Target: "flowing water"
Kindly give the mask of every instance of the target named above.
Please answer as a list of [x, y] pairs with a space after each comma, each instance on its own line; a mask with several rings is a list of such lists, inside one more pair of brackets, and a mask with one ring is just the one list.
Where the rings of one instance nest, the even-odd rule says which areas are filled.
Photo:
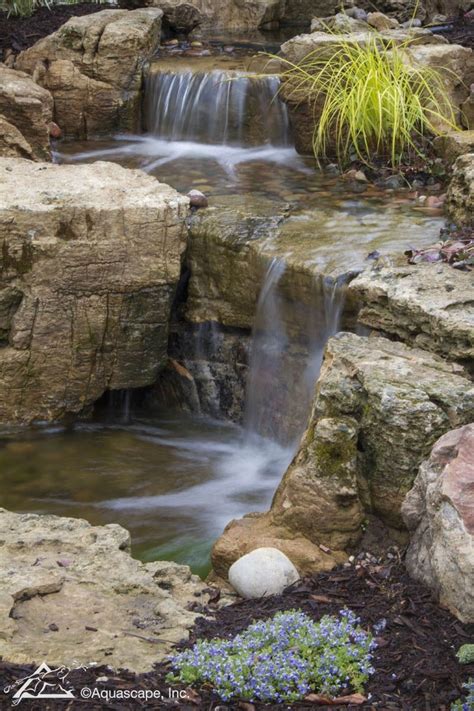
[[[180, 72], [158, 66], [152, 68], [145, 85], [144, 106], [145, 133], [138, 136], [122, 136], [94, 142], [61, 144], [57, 160], [84, 162], [105, 159], [144, 169], [183, 192], [196, 187], [209, 194], [213, 206], [249, 205], [263, 197], [279, 210], [283, 204], [289, 213], [275, 257], [268, 256], [268, 268], [257, 305], [247, 382], [244, 424], [240, 427], [221, 420], [217, 397], [209, 393], [211, 418], [168, 411], [150, 411], [137, 406], [129, 392], [110, 394], [108, 402], [91, 422], [62, 427], [40, 427], [22, 431], [5, 431], [0, 436], [0, 505], [12, 510], [42, 512], [83, 517], [95, 524], [117, 522], [131, 530], [134, 554], [145, 560], [168, 558], [190, 563], [201, 574], [207, 570], [210, 545], [229, 520], [255, 510], [264, 510], [292, 457], [305, 426], [326, 339], [338, 330], [344, 299], [343, 278], [314, 279], [309, 300], [302, 304], [286, 278], [286, 258], [298, 246], [306, 262], [324, 264], [328, 273], [342, 263], [349, 270], [362, 266], [368, 252], [377, 249], [402, 249], [410, 244], [435, 240], [442, 219], [419, 209], [403, 193], [388, 198], [370, 187], [360, 196], [332, 177], [316, 172], [312, 160], [299, 157], [293, 147], [286, 108], [277, 97], [278, 81], [274, 76], [256, 77], [238, 68], [200, 71], [183, 64]], [[196, 334], [195, 354], [202, 370], [208, 368], [204, 351], [204, 338], [218, 340], [217, 324], [204, 324]]]

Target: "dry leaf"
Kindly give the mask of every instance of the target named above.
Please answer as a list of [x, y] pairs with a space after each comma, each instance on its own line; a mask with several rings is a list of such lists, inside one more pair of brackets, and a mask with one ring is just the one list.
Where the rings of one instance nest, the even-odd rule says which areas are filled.
[[200, 696], [196, 691], [191, 688], [186, 688], [184, 694], [180, 697], [182, 700], [186, 700], [193, 704], [198, 705], [200, 705], [202, 700]]
[[342, 704], [360, 704], [364, 703], [367, 699], [363, 695], [358, 693], [340, 697], [332, 698], [323, 695], [311, 693], [305, 697], [305, 701], [321, 705], [325, 705], [334, 706]]
[[190, 372], [182, 365], [177, 361], [173, 359], [170, 358], [169, 361], [170, 366], [175, 369], [176, 372], [181, 376], [193, 382], [193, 378]]

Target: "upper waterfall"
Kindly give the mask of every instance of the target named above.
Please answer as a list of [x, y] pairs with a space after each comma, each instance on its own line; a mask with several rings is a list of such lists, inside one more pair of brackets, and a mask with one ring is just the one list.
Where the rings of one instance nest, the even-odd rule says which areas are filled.
[[239, 146], [252, 146], [266, 144], [281, 146], [291, 145], [289, 122], [287, 108], [278, 96], [279, 78], [273, 75], [261, 76], [240, 72], [215, 69], [204, 73], [187, 69], [181, 72], [165, 71], [151, 71], [145, 82], [144, 121], [147, 132], [161, 139], [171, 141], [191, 141], [200, 143]]

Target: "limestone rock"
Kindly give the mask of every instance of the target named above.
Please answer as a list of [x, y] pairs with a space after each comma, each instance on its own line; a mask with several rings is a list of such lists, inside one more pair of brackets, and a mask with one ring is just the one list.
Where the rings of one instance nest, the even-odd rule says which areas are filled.
[[367, 30], [367, 23], [350, 16], [345, 13], [338, 13], [334, 16], [322, 18], [314, 18], [311, 23], [311, 33], [318, 31], [326, 32], [329, 31], [346, 34], [354, 32], [362, 32]]
[[295, 567], [289, 558], [276, 548], [262, 547], [254, 550], [238, 559], [231, 567], [229, 571], [229, 582], [242, 598], [250, 599], [281, 594], [285, 588], [297, 581], [300, 577]]
[[465, 101], [461, 105], [461, 120], [464, 127], [472, 132], [474, 129], [474, 82], [470, 87], [470, 91], [469, 95]]
[[474, 129], [471, 130], [451, 132], [437, 136], [434, 140], [433, 145], [437, 154], [445, 160], [448, 164], [454, 163], [457, 158], [461, 155], [474, 152]]
[[275, 494], [270, 511], [264, 514], [253, 514], [229, 524], [214, 546], [212, 557], [214, 569], [223, 578], [230, 565], [243, 554], [263, 545], [277, 547], [291, 559], [301, 573], [329, 568], [345, 558], [344, 551], [359, 540], [364, 512], [374, 513], [392, 528], [404, 528], [400, 511], [404, 497], [413, 484], [419, 465], [438, 437], [453, 427], [462, 425], [474, 420], [474, 386], [463, 374], [463, 369], [427, 352], [379, 337], [364, 338], [348, 333], [341, 333], [329, 340], [316, 390], [310, 421], [297, 453]]
[[361, 305], [358, 318], [362, 324], [397, 337], [407, 343], [432, 351], [450, 359], [469, 363], [474, 357], [474, 284], [470, 273], [458, 271], [445, 264], [419, 264], [410, 266], [375, 268], [368, 268], [349, 284], [349, 291]]
[[[418, 68], [426, 67], [438, 71], [442, 78], [446, 94], [454, 109], [455, 121], [461, 126], [461, 105], [469, 95], [468, 87], [474, 79], [474, 65], [472, 49], [454, 44], [440, 44], [438, 45], [418, 45], [407, 47], [404, 55], [408, 63]], [[441, 118], [433, 117], [432, 122], [442, 132], [453, 130], [451, 125]]]
[[8, 68], [0, 63], [0, 156], [29, 158], [35, 160], [50, 160], [51, 156], [50, 150], [49, 125], [52, 119], [53, 100], [51, 94], [37, 84], [25, 73]]
[[208, 599], [204, 591], [206, 587], [187, 567], [168, 562], [142, 563], [130, 556], [130, 534], [117, 524], [94, 527], [84, 520], [46, 515], [15, 514], [0, 508], [0, 562], [3, 573], [0, 580], [0, 652], [3, 660], [18, 663], [47, 661], [72, 667], [90, 663], [106, 664], [115, 669], [126, 668], [136, 672], [148, 671], [170, 651], [172, 642], [185, 638], [196, 617], [186, 606], [200, 598], [204, 604]]
[[206, 17], [196, 2], [184, 2], [181, 0], [147, 0], [143, 3], [136, 3], [138, 4], [159, 8], [163, 11], [163, 24], [164, 28], [168, 28], [175, 32], [188, 34], [197, 27], [206, 23]]
[[88, 15], [71, 18], [54, 33], [42, 39], [17, 57], [16, 67], [36, 76], [38, 82], [53, 94], [55, 119], [65, 135], [85, 138], [95, 134], [110, 133], [117, 129], [132, 130], [138, 127], [140, 98], [143, 68], [158, 46], [160, 38], [162, 11], [157, 8], [145, 8], [132, 11], [120, 10], [106, 10]]
[[428, 585], [439, 597], [441, 603], [445, 605], [465, 623], [474, 623], [474, 460], [474, 423], [444, 434], [435, 444], [428, 459], [421, 466], [413, 488], [408, 494], [402, 508], [404, 519], [411, 533], [411, 541], [407, 552], [406, 563], [410, 575]]
[[367, 21], [370, 26], [374, 27], [377, 31], [381, 31], [393, 29], [397, 28], [399, 24], [397, 20], [389, 17], [380, 12], [370, 12], [368, 14]]
[[142, 386], [154, 382], [159, 369], [167, 360], [168, 322], [172, 300], [179, 277], [186, 232], [184, 222], [188, 209], [188, 199], [138, 170], [128, 170], [111, 163], [74, 166], [68, 165], [35, 164], [24, 160], [0, 159], [0, 239], [2, 243], [0, 294], [6, 304], [0, 353], [0, 422], [30, 422], [34, 420], [54, 420], [89, 406], [106, 390]]
[[144, 4], [162, 9], [164, 14], [163, 21], [165, 26], [175, 31], [188, 33], [196, 29], [197, 31], [213, 29], [243, 30], [269, 29], [278, 27], [283, 17], [285, 9], [285, 0], [227, 0], [223, 3], [219, 0], [146, 0]]
[[459, 157], [456, 161], [454, 165], [452, 178], [447, 191], [446, 208], [449, 216], [457, 225], [474, 226], [474, 152]]

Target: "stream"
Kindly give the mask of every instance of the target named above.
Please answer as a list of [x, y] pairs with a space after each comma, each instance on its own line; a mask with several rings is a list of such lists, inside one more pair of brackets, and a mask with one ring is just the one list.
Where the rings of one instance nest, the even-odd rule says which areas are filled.
[[[401, 251], [413, 244], [434, 242], [444, 221], [436, 214], [421, 209], [401, 191], [384, 194], [371, 185], [358, 195], [332, 174], [316, 171], [313, 159], [300, 157], [294, 150], [287, 108], [278, 98], [278, 78], [252, 73], [241, 59], [180, 58], [159, 60], [151, 66], [144, 90], [143, 111], [144, 133], [134, 136], [111, 136], [96, 141], [59, 143], [55, 160], [63, 162], [115, 161], [125, 166], [141, 168], [181, 191], [203, 190], [213, 207], [239, 205], [257, 209], [261, 200], [290, 207], [278, 256], [270, 260], [255, 316], [243, 421], [241, 425], [203, 415], [144, 408], [128, 395], [121, 398], [110, 397], [108, 405], [97, 411], [92, 420], [54, 427], [41, 427], [0, 432], [0, 505], [14, 511], [28, 511], [82, 517], [94, 524], [119, 523], [131, 531], [133, 555], [143, 560], [171, 559], [190, 564], [194, 571], [204, 576], [209, 569], [209, 553], [213, 541], [231, 519], [266, 508], [303, 434], [326, 340], [339, 329], [343, 304], [338, 281], [330, 281], [314, 303], [314, 310], [300, 325], [308, 335], [304, 365], [291, 363], [292, 335], [281, 315], [284, 306], [278, 285], [286, 267], [284, 255], [304, 251], [305, 260], [336, 274], [362, 268], [370, 251]], [[291, 400], [295, 392], [302, 393], [301, 416], [286, 431], [269, 427], [272, 411], [278, 410], [279, 423], [292, 419]]]

